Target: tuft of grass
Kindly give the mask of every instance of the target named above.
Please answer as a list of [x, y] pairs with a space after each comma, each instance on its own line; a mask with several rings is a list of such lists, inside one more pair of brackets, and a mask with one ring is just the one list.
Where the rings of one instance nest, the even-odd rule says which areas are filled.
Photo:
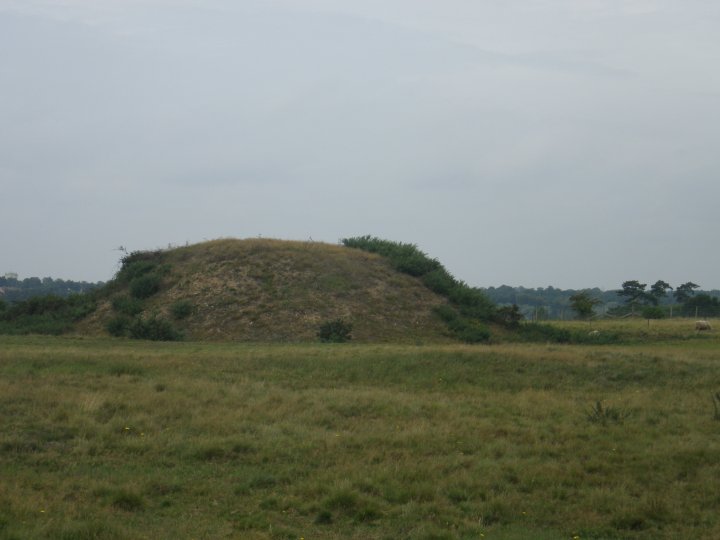
[[117, 377], [124, 376], [141, 376], [145, 374], [145, 369], [141, 366], [133, 364], [122, 364], [118, 363], [118, 364], [111, 365], [108, 369], [109, 374]]
[[609, 423], [622, 423], [627, 418], [629, 414], [627, 411], [613, 407], [604, 407], [601, 401], [597, 401], [588, 413], [586, 417], [589, 422], [605, 425]]
[[94, 520], [90, 521], [84, 521], [68, 524], [56, 530], [49, 531], [48, 538], [54, 538], [58, 540], [97, 540], [101, 539], [114, 540], [120, 540], [126, 537], [115, 527], [111, 526], [99, 520]]
[[714, 410], [713, 419], [717, 421], [720, 421], [720, 392], [717, 392], [711, 395]]
[[321, 510], [314, 519], [314, 523], [320, 525], [327, 525], [332, 523], [333, 521], [332, 513], [327, 510]]
[[145, 508], [145, 500], [138, 494], [134, 492], [125, 490], [120, 490], [111, 495], [111, 505], [115, 508], [129, 512], [136, 512]]

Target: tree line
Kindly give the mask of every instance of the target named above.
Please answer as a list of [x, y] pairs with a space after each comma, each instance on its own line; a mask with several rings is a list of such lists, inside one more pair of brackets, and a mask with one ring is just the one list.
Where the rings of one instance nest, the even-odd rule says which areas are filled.
[[33, 297], [51, 295], [57, 296], [65, 298], [71, 295], [83, 293], [103, 285], [103, 282], [95, 283], [58, 279], [47, 277], [42, 278], [34, 277], [19, 279], [13, 275], [9, 276], [0, 276], [0, 301], [10, 304], [27, 300]]
[[[662, 318], [666, 316], [673, 316], [673, 309], [677, 307], [682, 316], [693, 316], [712, 317], [720, 315], [720, 298], [707, 293], [696, 293], [700, 286], [692, 282], [686, 282], [674, 288], [662, 280], [657, 280], [647, 291], [647, 285], [636, 280], [631, 280], [623, 283], [617, 294], [625, 299], [624, 307], [617, 312], [626, 314], [629, 308], [629, 315], [636, 315], [638, 308], [642, 316], [648, 319]], [[662, 307], [663, 300], [666, 305]], [[667, 298], [672, 298], [668, 303]], [[670, 296], [669, 291], [673, 291]]]
[[[623, 283], [621, 288], [604, 291], [598, 288], [578, 289], [562, 289], [551, 286], [544, 288], [513, 287], [506, 285], [481, 289], [489, 298], [499, 305], [517, 305], [520, 313], [528, 320], [539, 320], [585, 318], [597, 316], [621, 317], [631, 315], [655, 314], [653, 318], [660, 316], [670, 316], [709, 317], [720, 316], [720, 290], [701, 290], [699, 285], [692, 282], [687, 282], [673, 288], [665, 281], [659, 280], [649, 287], [635, 279]], [[653, 313], [648, 308], [656, 308]]]

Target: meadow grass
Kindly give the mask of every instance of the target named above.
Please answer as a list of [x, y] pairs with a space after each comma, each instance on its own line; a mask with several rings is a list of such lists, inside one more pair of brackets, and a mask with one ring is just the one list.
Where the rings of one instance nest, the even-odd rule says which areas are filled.
[[[609, 337], [614, 338], [616, 342], [635, 343], [650, 343], [667, 340], [702, 340], [717, 341], [717, 332], [697, 332], [695, 328], [696, 318], [678, 317], [653, 320], [648, 320], [638, 317], [636, 318], [614, 319], [601, 319], [586, 321], [546, 321], [550, 325], [586, 335], [591, 331], [596, 330], [601, 333], [596, 339], [600, 342]], [[716, 319], [708, 319], [714, 329], [720, 328], [720, 322]]]
[[627, 346], [560, 346], [513, 344], [487, 346], [269, 345], [132, 342], [120, 340], [19, 337], [0, 337], [0, 539], [256, 538], [261, 539], [523, 539], [720, 538], [720, 439], [711, 396], [720, 390], [720, 343], [712, 338]]

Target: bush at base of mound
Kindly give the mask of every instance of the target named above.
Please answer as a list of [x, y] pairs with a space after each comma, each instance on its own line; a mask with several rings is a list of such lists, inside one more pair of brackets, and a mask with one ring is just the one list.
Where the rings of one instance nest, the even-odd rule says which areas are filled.
[[121, 315], [110, 320], [106, 327], [107, 331], [113, 336], [118, 337], [129, 337], [133, 339], [149, 340], [154, 341], [178, 341], [183, 339], [183, 335], [167, 320], [155, 315], [146, 318], [138, 317], [131, 319], [128, 317]]
[[156, 341], [178, 341], [182, 339], [182, 334], [172, 326], [170, 322], [160, 317], [154, 315], [147, 318], [136, 318], [130, 325], [128, 329], [128, 336], [134, 339], [142, 339]]
[[330, 343], [343, 343], [351, 340], [352, 323], [339, 319], [323, 323], [319, 329], [318, 336], [321, 342]]

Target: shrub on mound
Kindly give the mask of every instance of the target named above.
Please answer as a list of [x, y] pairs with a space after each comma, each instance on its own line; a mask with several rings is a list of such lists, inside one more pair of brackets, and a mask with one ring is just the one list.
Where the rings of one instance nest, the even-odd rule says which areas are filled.
[[182, 339], [182, 335], [178, 330], [174, 328], [170, 322], [156, 315], [153, 315], [147, 318], [136, 318], [128, 325], [128, 336], [134, 339], [142, 339], [156, 341], [177, 341]]
[[126, 335], [129, 327], [131, 323], [131, 319], [124, 315], [120, 315], [113, 318], [107, 323], [106, 328], [110, 335], [117, 337], [122, 337]]
[[322, 324], [317, 334], [321, 342], [332, 343], [343, 343], [351, 340], [352, 323], [340, 319], [336, 319]]
[[170, 308], [171, 313], [174, 319], [179, 320], [187, 318], [193, 311], [194, 308], [192, 303], [188, 300], [178, 300], [171, 305]]
[[132, 297], [138, 299], [144, 299], [149, 297], [159, 291], [160, 287], [160, 276], [154, 273], [150, 273], [134, 279], [130, 284], [130, 292]]
[[449, 305], [443, 305], [435, 309], [435, 313], [445, 322], [449, 329], [456, 338], [466, 343], [476, 343], [487, 342], [490, 338], [490, 333], [487, 327], [478, 321], [464, 317], [454, 308]]
[[132, 317], [139, 314], [143, 311], [143, 303], [139, 299], [126, 296], [117, 296], [112, 301], [113, 310], [118, 313]]

